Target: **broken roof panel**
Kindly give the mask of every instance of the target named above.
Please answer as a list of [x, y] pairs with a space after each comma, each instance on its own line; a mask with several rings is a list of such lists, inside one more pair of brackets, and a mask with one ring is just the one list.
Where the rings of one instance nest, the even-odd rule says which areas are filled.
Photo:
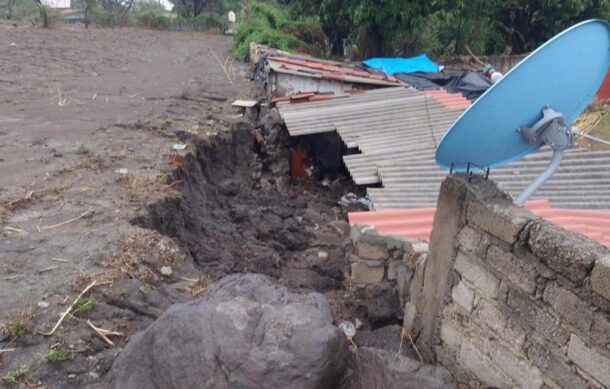
[[374, 88], [401, 85], [400, 81], [393, 77], [388, 77], [381, 72], [368, 70], [359, 64], [337, 62], [301, 55], [296, 55], [267, 48], [259, 45], [255, 50], [257, 54], [255, 57], [262, 61], [270, 82], [271, 94], [277, 96], [291, 95], [302, 92], [333, 92], [337, 93], [358, 87]]

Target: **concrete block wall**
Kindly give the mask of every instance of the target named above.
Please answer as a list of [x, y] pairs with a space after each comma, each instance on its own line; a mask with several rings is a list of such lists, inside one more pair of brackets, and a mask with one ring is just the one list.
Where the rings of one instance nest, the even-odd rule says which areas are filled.
[[417, 240], [409, 240], [398, 237], [380, 235], [370, 226], [355, 225], [351, 227], [350, 235], [353, 247], [353, 252], [348, 258], [347, 279], [354, 288], [366, 289], [364, 295], [377, 294], [376, 290], [390, 290], [398, 295], [398, 308], [394, 315], [398, 316], [403, 314], [401, 307], [404, 307], [409, 297], [411, 282], [414, 276], [417, 263], [424, 261], [428, 253], [428, 244]]
[[449, 176], [442, 185], [428, 254], [415, 270], [405, 311], [404, 325], [417, 337], [417, 343], [427, 362], [437, 361], [449, 368], [462, 384], [475, 386], [480, 385], [504, 388], [565, 388], [610, 387], [610, 251], [585, 237], [564, 230], [513, 204], [511, 200], [491, 182], [476, 177], [470, 182], [461, 176]]

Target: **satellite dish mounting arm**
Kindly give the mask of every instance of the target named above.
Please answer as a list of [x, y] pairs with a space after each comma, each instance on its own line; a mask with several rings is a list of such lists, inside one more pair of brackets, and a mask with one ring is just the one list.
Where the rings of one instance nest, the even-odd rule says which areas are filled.
[[559, 167], [564, 154], [564, 150], [574, 145], [575, 137], [571, 127], [566, 123], [564, 115], [555, 111], [549, 107], [545, 107], [542, 111], [543, 117], [530, 128], [525, 126], [516, 129], [525, 139], [530, 144], [536, 144], [547, 145], [554, 150], [551, 161], [545, 170], [526, 188], [521, 193], [514, 202], [517, 206], [523, 206], [528, 199], [554, 174]]

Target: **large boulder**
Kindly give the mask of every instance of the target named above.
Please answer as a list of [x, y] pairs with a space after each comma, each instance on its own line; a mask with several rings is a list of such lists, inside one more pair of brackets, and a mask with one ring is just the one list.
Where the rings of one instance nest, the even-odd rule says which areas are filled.
[[207, 296], [197, 301], [173, 306], [147, 329], [133, 339], [115, 361], [101, 388], [256, 388], [336, 388], [345, 370], [348, 354], [345, 335], [334, 325], [329, 304], [321, 294], [313, 293], [305, 296], [292, 294], [286, 288], [275, 285], [267, 276], [252, 274], [228, 276], [220, 281]]
[[425, 365], [415, 360], [403, 355], [379, 349], [364, 347], [360, 347], [350, 355], [349, 368], [340, 389], [383, 389], [390, 388], [413, 389], [458, 389], [450, 372], [445, 367]]

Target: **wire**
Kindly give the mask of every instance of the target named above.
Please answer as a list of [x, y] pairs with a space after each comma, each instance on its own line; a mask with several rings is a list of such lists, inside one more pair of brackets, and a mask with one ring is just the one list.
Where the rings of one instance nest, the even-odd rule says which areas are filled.
[[581, 132], [575, 131], [574, 130], [575, 135], [583, 137], [588, 139], [605, 145], [610, 146], [610, 141], [609, 141], [593, 136]]

